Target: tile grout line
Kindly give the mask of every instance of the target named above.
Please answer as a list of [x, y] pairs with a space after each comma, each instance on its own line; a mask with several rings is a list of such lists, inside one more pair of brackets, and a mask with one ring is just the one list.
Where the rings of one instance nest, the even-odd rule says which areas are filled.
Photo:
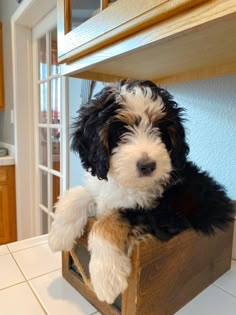
[[38, 278], [46, 275], [57, 271], [62, 270], [62, 267], [55, 269], [51, 271], [41, 274], [37, 276], [35, 276], [31, 278], [26, 280], [28, 283], [30, 281]]
[[[37, 293], [36, 292], [33, 288], [33, 287], [30, 282], [30, 281], [41, 277], [42, 276], [44, 276], [48, 274], [52, 273], [56, 271], [62, 270], [62, 268], [60, 268], [55, 270], [54, 270], [46, 273], [39, 276], [37, 276], [26, 281], [30, 287], [36, 297], [43, 309], [43, 311], [44, 309], [46, 313], [44, 314], [48, 315], [48, 313], [46, 311], [46, 307], [44, 307], [43, 301], [42, 303], [39, 297], [37, 297]], [[88, 315], [97, 315], [95, 314], [99, 315], [99, 311], [97, 309], [96, 311]], [[87, 301], [89, 300], [84, 299]]]
[[9, 251], [8, 253], [0, 254], [0, 257], [11, 254]]
[[23, 283], [26, 283], [28, 281], [21, 281], [19, 282], [14, 284], [1, 288], [0, 287], [0, 292], [6, 289], [8, 289], [14, 286], [16, 286]]
[[29, 282], [27, 282], [28, 285], [30, 289], [35, 297], [37, 301], [40, 305], [42, 309], [45, 314], [46, 315], [50, 314], [48, 313], [46, 308], [41, 301], [34, 290]]
[[236, 299], [236, 296], [232, 293], [228, 291], [222, 287], [214, 283], [213, 284], [214, 286], [226, 293], [230, 295]]
[[25, 280], [25, 281], [21, 283], [25, 283], [26, 282], [31, 291], [35, 297], [41, 308], [46, 315], [48, 315], [48, 314], [46, 310], [43, 306], [33, 290], [32, 289], [29, 282], [27, 280], [25, 275], [21, 269], [17, 262], [11, 252], [10, 254], [15, 262], [20, 271], [23, 276]]
[[9, 253], [14, 253], [22, 251], [36, 247], [47, 244], [49, 242], [45, 241], [44, 243], [39, 244], [24, 248], [16, 250], [12, 250], [14, 251], [10, 250], [10, 247], [9, 249], [8, 245], [6, 245], [9, 251]]
[[11, 252], [10, 254], [14, 261], [20, 271], [22, 275], [25, 280], [26, 283], [27, 281], [26, 277], [18, 264], [16, 260], [12, 254]]

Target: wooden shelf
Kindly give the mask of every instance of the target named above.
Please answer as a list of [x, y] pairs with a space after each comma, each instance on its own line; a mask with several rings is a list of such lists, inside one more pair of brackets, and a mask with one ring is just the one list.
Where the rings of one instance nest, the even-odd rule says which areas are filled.
[[236, 73], [236, 0], [210, 0], [161, 22], [147, 28], [108, 46], [81, 58], [74, 62], [62, 65], [63, 73], [70, 76], [103, 81], [110, 81], [122, 78], [148, 79], [153, 80], [161, 84], [165, 84], [224, 75], [232, 74]]

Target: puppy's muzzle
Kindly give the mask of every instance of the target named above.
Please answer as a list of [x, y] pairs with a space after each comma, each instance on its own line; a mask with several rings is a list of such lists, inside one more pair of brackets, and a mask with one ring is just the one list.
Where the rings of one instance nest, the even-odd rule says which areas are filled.
[[153, 173], [156, 168], [156, 162], [150, 159], [141, 159], [137, 161], [137, 169], [140, 176], [149, 176]]

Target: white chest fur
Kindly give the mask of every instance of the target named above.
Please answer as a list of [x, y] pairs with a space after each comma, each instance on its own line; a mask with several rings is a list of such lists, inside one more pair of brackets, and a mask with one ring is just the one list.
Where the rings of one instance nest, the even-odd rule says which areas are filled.
[[103, 180], [99, 180], [95, 177], [88, 174], [86, 184], [86, 188], [90, 193], [93, 197], [97, 205], [96, 213], [97, 215], [111, 211], [112, 209], [121, 208], [135, 208], [136, 206], [145, 207], [149, 207], [153, 199], [153, 198], [157, 196], [157, 192], [149, 189], [144, 189], [136, 190], [128, 188], [122, 186], [116, 182], [110, 177], [108, 177], [108, 181]]

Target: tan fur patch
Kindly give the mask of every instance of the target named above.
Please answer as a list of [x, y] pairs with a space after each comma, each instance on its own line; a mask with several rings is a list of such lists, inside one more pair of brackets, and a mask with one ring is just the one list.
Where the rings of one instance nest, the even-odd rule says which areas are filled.
[[108, 241], [115, 247], [119, 249], [124, 252], [125, 251], [126, 252], [128, 245], [129, 238], [131, 226], [130, 225], [122, 220], [121, 219], [117, 213], [114, 213], [109, 215], [101, 217], [95, 223], [92, 228], [92, 233], [94, 233], [99, 237], [104, 239]]
[[153, 236], [148, 234], [144, 234], [142, 227], [137, 226], [132, 228], [130, 225], [120, 218], [120, 215], [113, 209], [114, 213], [109, 215], [100, 217], [94, 224], [91, 232], [98, 236], [98, 237], [110, 242], [113, 246], [122, 251], [130, 256], [132, 252], [134, 245], [141, 240], [148, 238]]
[[[138, 117], [135, 113], [127, 111], [124, 110], [124, 111], [119, 112], [116, 116], [116, 118], [123, 122], [127, 125], [134, 125], [138, 118]], [[165, 112], [159, 112], [155, 111], [145, 110], [144, 114], [145, 114], [149, 121], [154, 125], [159, 121], [165, 116]], [[141, 120], [141, 117], [140, 118]]]
[[159, 121], [165, 116], [165, 112], [158, 111], [160, 112], [147, 110], [146, 109], [145, 113], [149, 119], [152, 124], [155, 125]]
[[134, 113], [127, 111], [122, 111], [120, 112], [116, 115], [116, 117], [117, 119], [123, 122], [127, 125], [133, 125], [137, 119], [137, 117]]

